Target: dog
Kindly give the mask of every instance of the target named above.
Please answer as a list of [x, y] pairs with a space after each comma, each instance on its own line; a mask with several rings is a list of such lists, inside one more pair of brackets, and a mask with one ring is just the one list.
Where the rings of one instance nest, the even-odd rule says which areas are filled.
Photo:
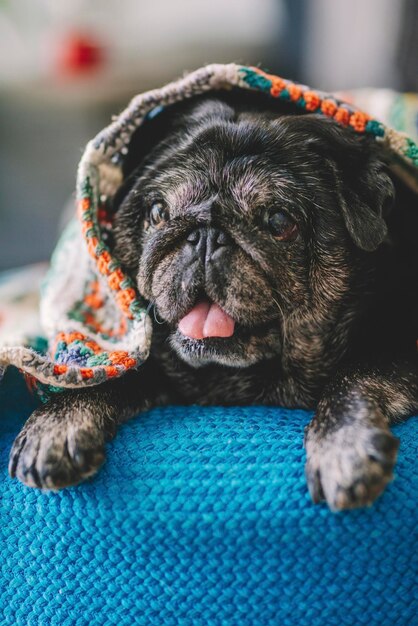
[[155, 319], [150, 357], [139, 370], [94, 388], [63, 391], [34, 412], [15, 441], [10, 456], [10, 475], [33, 487], [56, 489], [77, 483], [95, 473], [104, 461], [104, 443], [114, 436], [119, 423], [146, 409], [169, 403], [211, 405], [266, 405], [315, 409], [315, 415], [305, 432], [307, 486], [314, 502], [325, 501], [333, 511], [372, 504], [392, 478], [399, 442], [389, 431], [389, 425], [418, 411], [417, 306], [414, 292], [418, 276], [413, 237], [417, 230], [416, 196], [391, 174], [383, 152], [372, 139], [314, 114], [295, 115], [250, 95], [244, 97], [219, 92], [170, 107], [143, 127], [133, 140], [125, 164], [125, 181], [113, 200], [115, 217], [112, 247], [124, 267], [135, 280]]

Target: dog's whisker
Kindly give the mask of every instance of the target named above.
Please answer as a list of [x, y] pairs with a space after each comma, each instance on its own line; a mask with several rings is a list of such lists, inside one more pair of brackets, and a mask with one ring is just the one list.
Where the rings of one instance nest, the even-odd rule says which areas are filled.
[[153, 315], [154, 319], [157, 324], [162, 325], [166, 323], [164, 319], [160, 320], [158, 319], [157, 310], [154, 304], [152, 311], [153, 309]]
[[163, 319], [158, 319], [158, 316], [155, 301], [150, 301], [147, 307], [146, 312], [148, 316], [151, 310], [155, 322], [160, 325], [164, 324], [167, 322]]
[[284, 351], [287, 341], [287, 327], [286, 318], [280, 305], [276, 299], [272, 296], [272, 300], [276, 305], [280, 313], [281, 319], [282, 334], [283, 344], [282, 348]]

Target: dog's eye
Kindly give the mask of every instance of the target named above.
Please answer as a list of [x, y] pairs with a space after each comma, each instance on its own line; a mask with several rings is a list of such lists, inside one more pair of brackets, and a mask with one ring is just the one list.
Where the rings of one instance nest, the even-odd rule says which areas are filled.
[[277, 211], [268, 213], [267, 224], [272, 234], [278, 241], [292, 241], [296, 239], [299, 231], [298, 227], [294, 220], [284, 211]]
[[149, 219], [151, 226], [156, 227], [160, 226], [163, 223], [168, 220], [169, 214], [168, 216], [168, 211], [165, 205], [161, 202], [154, 202], [151, 206], [149, 215]]

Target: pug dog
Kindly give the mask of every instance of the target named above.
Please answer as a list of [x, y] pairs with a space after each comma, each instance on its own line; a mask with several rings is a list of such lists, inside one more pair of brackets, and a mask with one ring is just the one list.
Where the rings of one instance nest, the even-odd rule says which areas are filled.
[[388, 426], [418, 411], [417, 318], [416, 288], [418, 276], [414, 239], [418, 225], [415, 195], [390, 174], [384, 154], [375, 141], [316, 114], [295, 114], [253, 96], [222, 92], [174, 105], [136, 132], [125, 163], [125, 182], [114, 198], [114, 251], [138, 286], [155, 320], [150, 358], [139, 370], [94, 388], [63, 391], [34, 412], [15, 441], [10, 457], [9, 473], [31, 487], [55, 489], [75, 484], [96, 472], [105, 459], [105, 442], [114, 436], [119, 423], [147, 409], [168, 403], [210, 405], [264, 405], [315, 409], [315, 416], [305, 430], [307, 484], [314, 503], [325, 500], [333, 511], [371, 504], [391, 479], [399, 443]]

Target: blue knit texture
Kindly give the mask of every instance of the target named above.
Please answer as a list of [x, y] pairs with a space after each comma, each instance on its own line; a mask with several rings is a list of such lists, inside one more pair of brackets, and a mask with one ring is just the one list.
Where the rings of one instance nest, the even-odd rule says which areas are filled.
[[393, 430], [402, 439], [395, 481], [371, 509], [333, 514], [324, 506], [315, 506], [309, 501], [304, 478], [303, 428], [311, 416], [307, 412], [261, 408], [168, 408], [151, 411], [124, 425], [108, 448], [108, 460], [99, 475], [85, 484], [57, 493], [40, 493], [7, 478], [7, 456], [13, 440], [33, 401], [10, 375], [1, 391], [1, 488], [0, 623], [13, 626], [70, 625], [252, 626], [256, 625], [291, 626], [418, 625], [418, 454], [417, 417]]

